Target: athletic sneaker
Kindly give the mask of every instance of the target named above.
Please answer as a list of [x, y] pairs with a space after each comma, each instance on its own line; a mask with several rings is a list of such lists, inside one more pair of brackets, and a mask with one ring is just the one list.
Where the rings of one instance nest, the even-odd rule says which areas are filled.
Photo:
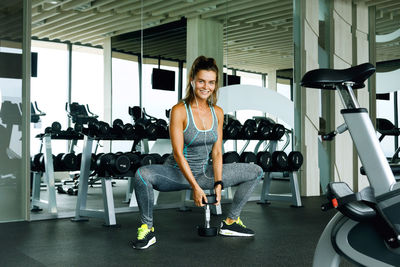
[[254, 236], [254, 231], [253, 231], [245, 226], [239, 217], [236, 221], [230, 224], [227, 224], [225, 220], [222, 221], [221, 226], [219, 232], [220, 235], [229, 236], [240, 236], [244, 237], [249, 236]]
[[153, 227], [150, 229], [149, 230], [147, 224], [143, 224], [139, 229], [138, 227], [138, 234], [137, 239], [133, 241], [133, 248], [138, 249], [145, 249], [152, 245], [156, 243], [156, 239], [154, 231], [154, 227]]

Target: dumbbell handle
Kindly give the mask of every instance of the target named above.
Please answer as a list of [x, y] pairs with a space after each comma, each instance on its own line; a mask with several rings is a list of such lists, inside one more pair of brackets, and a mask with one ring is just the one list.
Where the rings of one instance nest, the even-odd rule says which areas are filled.
[[208, 204], [206, 205], [205, 206], [205, 228], [210, 228], [210, 208]]

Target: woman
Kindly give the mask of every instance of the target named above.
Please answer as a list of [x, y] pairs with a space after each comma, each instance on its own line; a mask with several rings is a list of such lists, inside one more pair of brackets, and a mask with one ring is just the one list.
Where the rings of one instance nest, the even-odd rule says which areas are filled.
[[[194, 62], [190, 70], [186, 94], [185, 98], [173, 107], [171, 111], [169, 128], [172, 147], [173, 152], [163, 165], [150, 165], [139, 168], [135, 175], [134, 184], [135, 192], [140, 212], [142, 225], [138, 230], [138, 237], [133, 243], [133, 247], [137, 249], [145, 249], [156, 242], [153, 224], [153, 206], [154, 200], [153, 189], [161, 191], [174, 191], [188, 189], [192, 189], [195, 206], [204, 206], [203, 202], [207, 201], [206, 195], [203, 190], [214, 188], [218, 205], [221, 199], [221, 190], [225, 187], [238, 185], [228, 216], [221, 224], [218, 234], [232, 236], [253, 236], [254, 232], [245, 226], [239, 217], [241, 211], [263, 174], [262, 170], [258, 165], [242, 163], [222, 164], [222, 134], [224, 115], [223, 110], [216, 105], [218, 86], [218, 68], [214, 59], [200, 56]], [[208, 164], [211, 151], [212, 166]]]

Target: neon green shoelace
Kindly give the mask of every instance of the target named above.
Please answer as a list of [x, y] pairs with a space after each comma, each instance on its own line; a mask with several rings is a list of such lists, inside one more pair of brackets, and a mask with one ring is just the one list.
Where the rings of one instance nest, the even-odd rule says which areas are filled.
[[238, 224], [244, 228], [247, 228], [243, 223], [240, 218], [240, 216], [236, 222]]
[[147, 225], [143, 225], [139, 228], [138, 229], [138, 238], [136, 239], [141, 240], [145, 238], [145, 237], [150, 231], [147, 227]]

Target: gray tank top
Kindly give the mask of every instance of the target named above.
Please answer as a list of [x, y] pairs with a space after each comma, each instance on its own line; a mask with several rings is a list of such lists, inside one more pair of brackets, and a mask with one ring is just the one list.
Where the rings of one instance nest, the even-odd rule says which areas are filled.
[[[212, 115], [213, 121], [211, 128], [206, 130], [199, 130], [195, 124], [191, 107], [184, 102], [188, 120], [186, 127], [183, 132], [184, 134], [184, 144], [183, 153], [191, 169], [193, 174], [198, 174], [203, 173], [203, 168], [206, 169], [210, 158], [210, 153], [211, 153], [213, 144], [217, 141], [218, 137], [218, 119], [215, 113], [214, 107], [210, 106], [211, 111]], [[179, 168], [172, 154], [165, 160], [165, 164], [172, 165], [177, 168]]]

